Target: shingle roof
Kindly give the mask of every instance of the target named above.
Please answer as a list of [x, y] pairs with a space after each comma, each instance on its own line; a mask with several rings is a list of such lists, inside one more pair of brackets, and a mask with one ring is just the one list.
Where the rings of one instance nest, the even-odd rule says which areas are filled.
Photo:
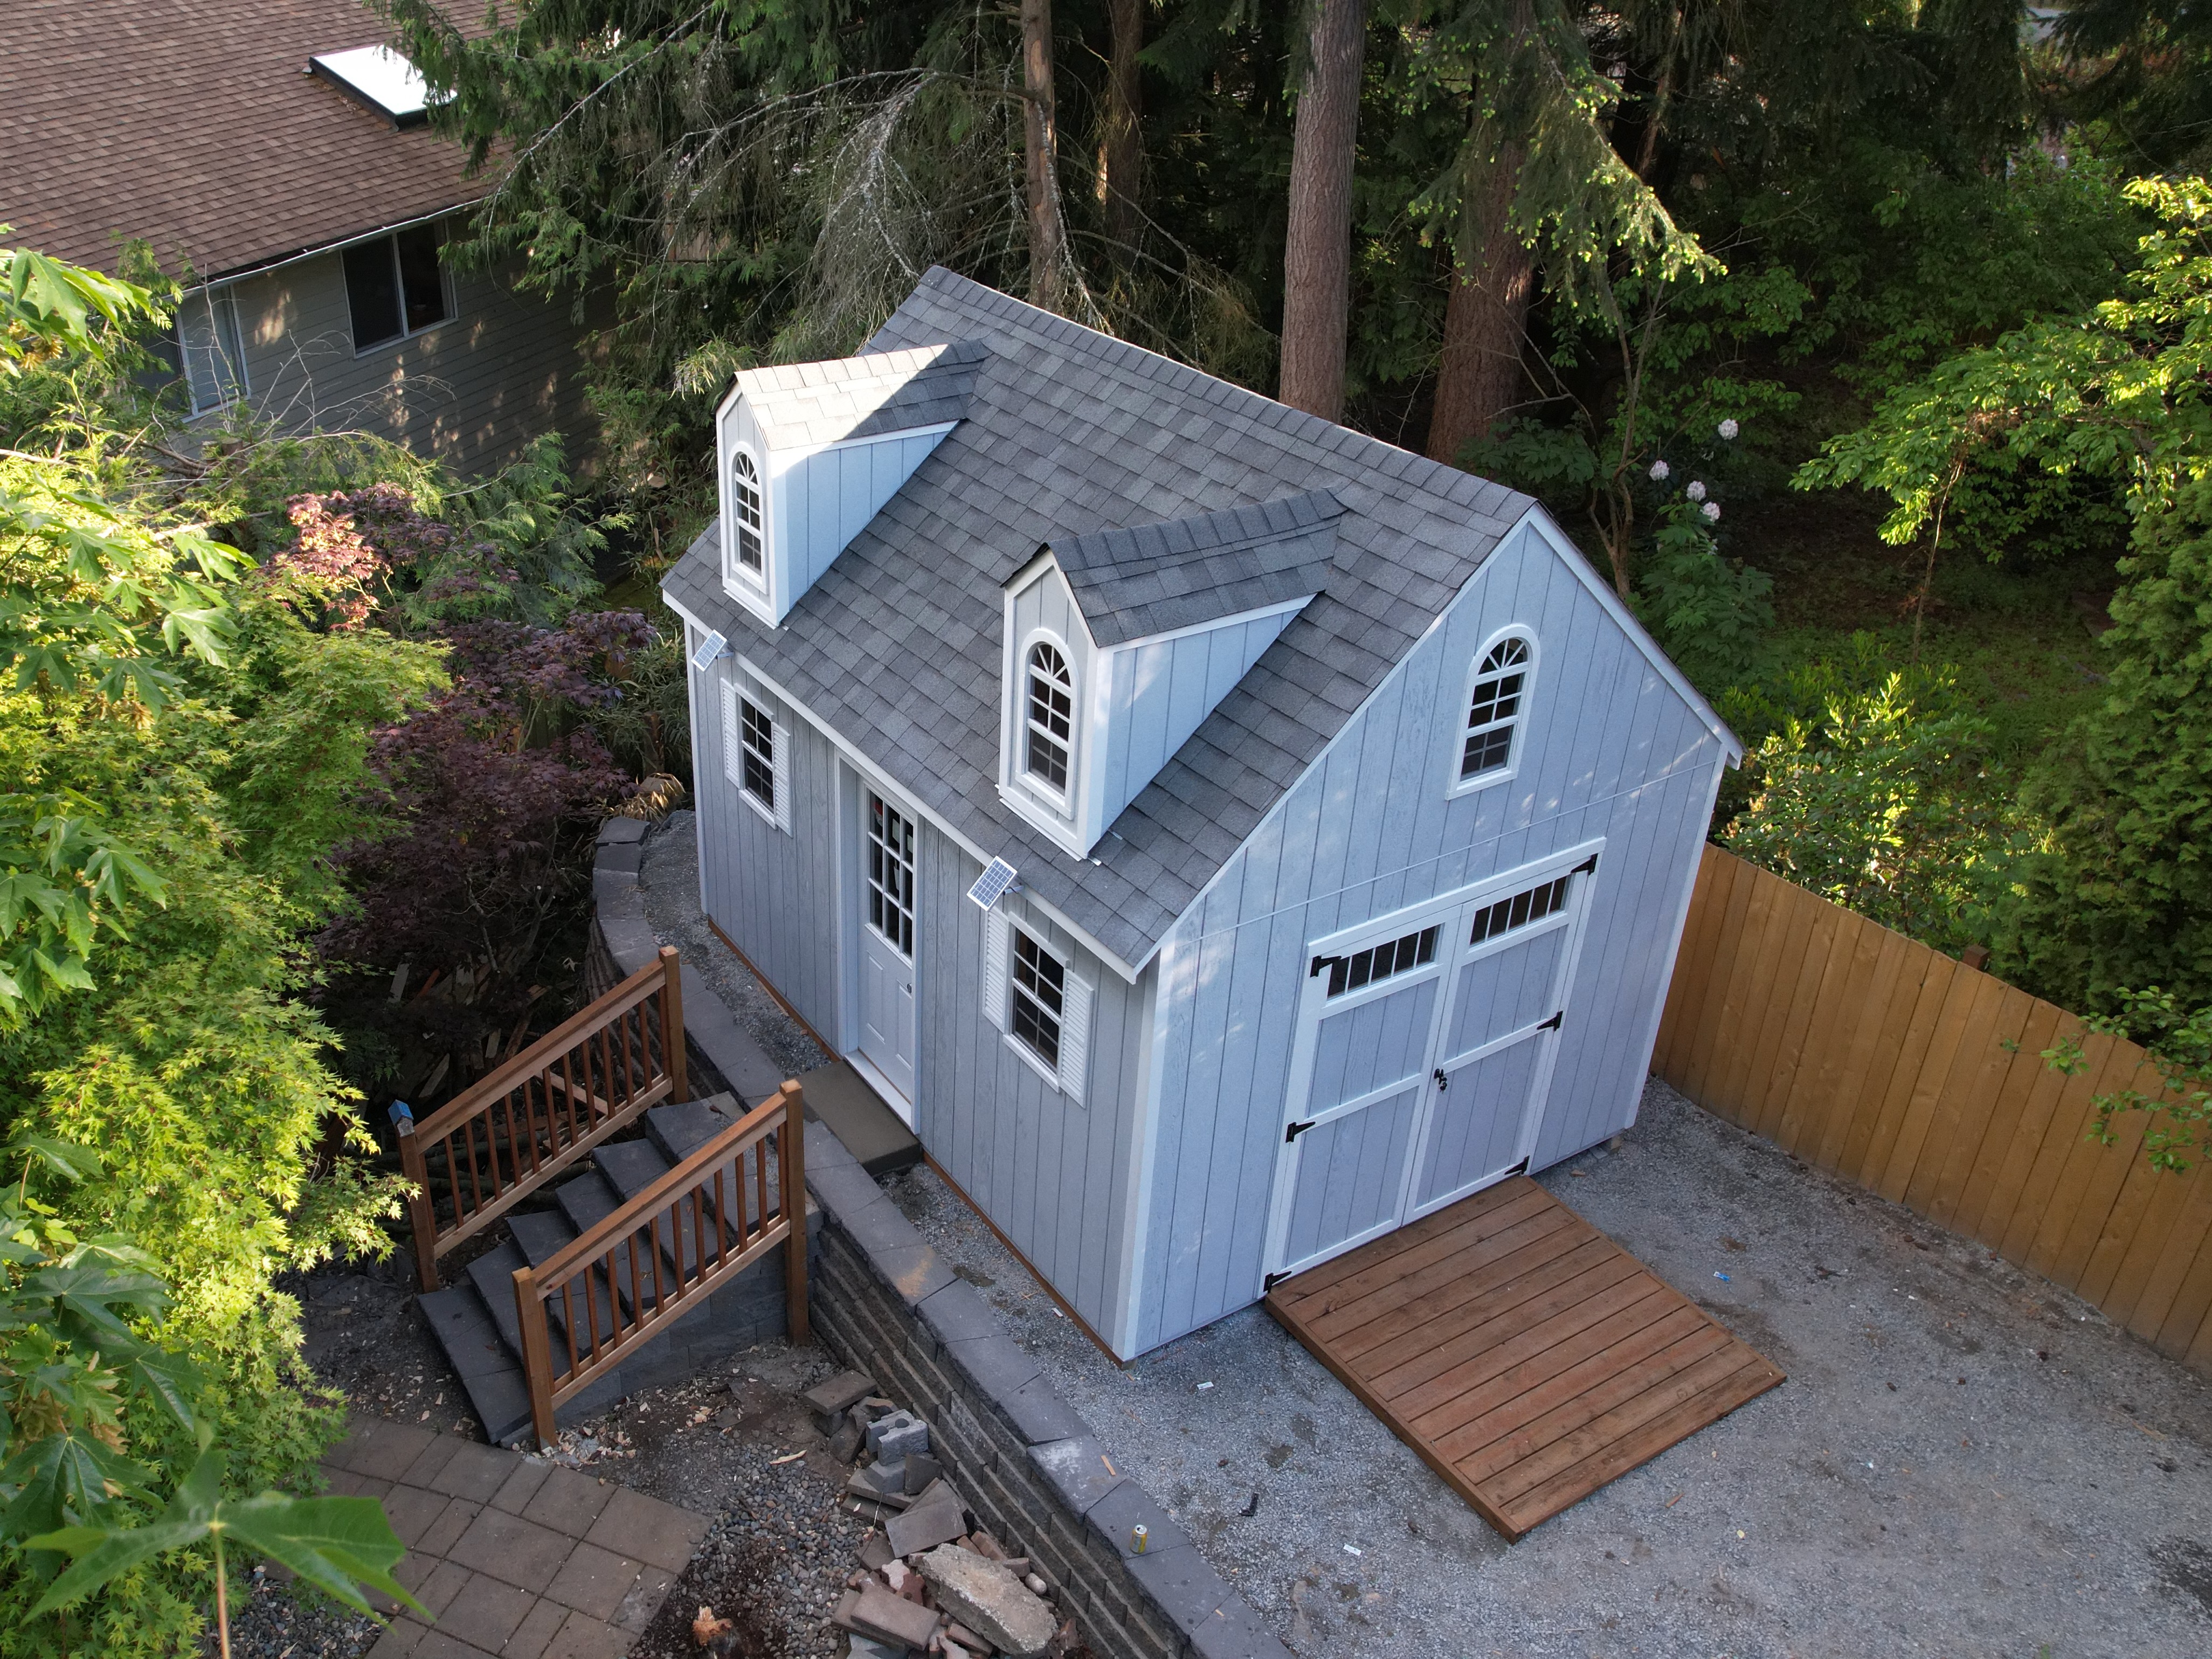
[[[770, 631], [723, 594], [712, 526], [669, 574], [664, 589], [969, 842], [1013, 862], [1026, 889], [1133, 968], [1142, 964], [1171, 926], [1532, 504], [1526, 496], [1280, 404], [942, 270], [933, 269], [868, 346], [878, 352], [969, 340], [986, 344], [965, 416], [792, 610], [781, 628]], [[1111, 827], [1090, 860], [1073, 859], [1003, 806], [996, 794], [1003, 579], [1055, 536], [1187, 519], [1324, 489], [1342, 507], [1327, 584]]]
[[1097, 644], [1109, 647], [1316, 595], [1328, 580], [1336, 550], [1335, 521], [1345, 509], [1325, 489], [1197, 516], [1054, 539], [1050, 546]]
[[741, 372], [734, 383], [771, 446], [823, 444], [943, 424], [963, 418], [975, 380], [989, 349], [980, 342], [962, 342], [823, 362], [788, 365]]
[[[167, 270], [215, 276], [473, 201], [485, 185], [463, 178], [464, 150], [419, 127], [404, 131], [329, 81], [307, 72], [309, 55], [386, 42], [386, 27], [357, 0], [7, 0], [0, 54], [0, 222], [14, 226], [8, 240], [77, 263], [112, 270], [123, 239], [145, 238]], [[481, 16], [482, 6], [459, 5], [456, 11]]]

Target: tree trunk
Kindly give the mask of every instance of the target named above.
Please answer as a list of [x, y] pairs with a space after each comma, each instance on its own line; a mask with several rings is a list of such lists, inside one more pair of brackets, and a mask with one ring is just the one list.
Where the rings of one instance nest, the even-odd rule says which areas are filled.
[[1141, 139], [1141, 91], [1138, 56], [1144, 44], [1145, 0], [1108, 0], [1110, 40], [1105, 118], [1102, 144], [1103, 179], [1108, 229], [1119, 253], [1133, 246], [1139, 234], [1144, 154]]
[[1053, 84], [1053, 39], [1050, 0], [1021, 0], [1020, 16], [1024, 43], [1025, 135], [1025, 179], [1030, 225], [1030, 302], [1056, 311], [1063, 304], [1066, 273], [1066, 238], [1057, 189], [1055, 115]]
[[1290, 187], [1279, 398], [1285, 403], [1334, 421], [1342, 413], [1348, 315], [1351, 196], [1364, 60], [1366, 0], [1307, 0], [1308, 68], [1297, 105]]
[[1464, 203], [1473, 262], [1455, 269], [1446, 310], [1442, 359], [1427, 447], [1430, 458], [1453, 465], [1468, 441], [1488, 434], [1495, 420], [1522, 398], [1524, 386], [1521, 355], [1534, 283], [1534, 256], [1510, 228], [1509, 218], [1525, 152], [1520, 144], [1505, 144], [1484, 182], [1480, 195]]

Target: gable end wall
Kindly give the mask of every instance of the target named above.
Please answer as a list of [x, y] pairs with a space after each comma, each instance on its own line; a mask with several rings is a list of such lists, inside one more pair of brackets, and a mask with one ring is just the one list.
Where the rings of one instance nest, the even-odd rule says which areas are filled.
[[[1170, 933], [1154, 965], [1159, 978], [1155, 1089], [1139, 1179], [1127, 1352], [1143, 1352], [1247, 1305], [1260, 1296], [1267, 1216], [1287, 1107], [1288, 1066], [1310, 941], [1599, 836], [1607, 842], [1569, 1006], [1573, 1041], [1562, 1044], [1534, 1162], [1540, 1169], [1632, 1121], [1683, 912], [1725, 750], [1704, 716], [1656, 668], [1559, 550], [1527, 526], [1508, 538]], [[1510, 781], [1447, 799], [1471, 660], [1489, 636], [1514, 621], [1533, 628], [1540, 654], [1516, 775]]]

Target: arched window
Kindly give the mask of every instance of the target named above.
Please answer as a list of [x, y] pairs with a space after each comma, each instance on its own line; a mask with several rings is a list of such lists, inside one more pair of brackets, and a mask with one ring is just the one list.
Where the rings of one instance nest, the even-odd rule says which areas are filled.
[[1025, 770], [1055, 791], [1065, 793], [1067, 788], [1073, 702], [1072, 676], [1061, 653], [1051, 644], [1039, 641], [1028, 653], [1025, 710]]
[[1460, 781], [1467, 781], [1505, 768], [1511, 760], [1515, 732], [1522, 709], [1533, 656], [1530, 641], [1523, 635], [1511, 635], [1494, 643], [1480, 659], [1473, 684], [1459, 772]]
[[734, 544], [738, 565], [757, 576], [764, 571], [763, 531], [763, 499], [757, 468], [751, 454], [740, 448], [733, 456], [731, 471], [731, 503], [735, 535]]

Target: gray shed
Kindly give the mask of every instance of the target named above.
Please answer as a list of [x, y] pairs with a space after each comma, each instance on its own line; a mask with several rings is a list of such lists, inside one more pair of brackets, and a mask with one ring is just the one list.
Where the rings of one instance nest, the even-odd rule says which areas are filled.
[[721, 512], [664, 582], [688, 629], [704, 907], [726, 935], [914, 1127], [931, 1158], [1115, 1353], [1130, 1358], [1256, 1301], [1268, 1285], [1466, 1195], [1584, 1149], [1633, 1121], [1717, 787], [1740, 744], [1536, 503], [1508, 489], [1316, 418], [939, 270], [931, 271], [859, 357], [740, 374], [717, 416]]

